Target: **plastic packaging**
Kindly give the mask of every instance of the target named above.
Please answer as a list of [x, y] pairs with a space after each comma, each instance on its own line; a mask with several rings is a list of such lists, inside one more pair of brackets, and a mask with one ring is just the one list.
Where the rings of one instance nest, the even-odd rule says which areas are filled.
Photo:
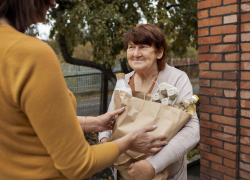
[[190, 100], [185, 100], [181, 101], [178, 105], [178, 108], [192, 115], [196, 112], [196, 103], [198, 102], [199, 98], [197, 95], [193, 95]]
[[115, 90], [121, 90], [126, 92], [132, 96], [132, 91], [130, 87], [126, 81], [125, 80], [125, 74], [123, 73], [118, 73], [120, 74], [116, 74], [117, 82], [115, 88]]

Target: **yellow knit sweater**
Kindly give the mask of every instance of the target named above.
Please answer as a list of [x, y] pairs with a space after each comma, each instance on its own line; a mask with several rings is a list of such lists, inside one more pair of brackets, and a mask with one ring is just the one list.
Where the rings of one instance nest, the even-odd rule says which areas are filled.
[[55, 54], [51, 48], [44, 42], [35, 38], [24, 35], [8, 25], [0, 25], [0, 180], [43, 179], [83, 179], [96, 172], [108, 166], [114, 162], [118, 156], [119, 152], [118, 147], [113, 143], [106, 143], [101, 145], [89, 146], [84, 137], [83, 133], [76, 117], [75, 104], [75, 99], [72, 93], [69, 94], [59, 63]]

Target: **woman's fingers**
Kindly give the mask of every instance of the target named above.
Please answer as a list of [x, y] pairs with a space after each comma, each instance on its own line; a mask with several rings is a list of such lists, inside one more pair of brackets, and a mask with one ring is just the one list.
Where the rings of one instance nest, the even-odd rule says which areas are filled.
[[126, 108], [123, 107], [120, 109], [108, 112], [108, 114], [112, 117], [118, 114], [121, 114], [124, 110]]

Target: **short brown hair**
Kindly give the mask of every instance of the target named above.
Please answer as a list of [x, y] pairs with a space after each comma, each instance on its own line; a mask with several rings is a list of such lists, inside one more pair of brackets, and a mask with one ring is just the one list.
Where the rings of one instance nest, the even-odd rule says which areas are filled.
[[44, 9], [48, 7], [50, 3], [50, 0], [1, 0], [0, 3], [0, 18], [5, 17], [14, 28], [21, 32], [23, 32], [32, 24], [36, 22], [35, 18], [39, 17], [43, 18]]
[[164, 35], [161, 29], [152, 24], [141, 24], [143, 25], [139, 25], [132, 28], [126, 33], [125, 40], [125, 46], [127, 50], [128, 48], [128, 44], [129, 42], [133, 42], [135, 44], [146, 44], [152, 46], [153, 43], [157, 49], [163, 49], [163, 55], [161, 59], [157, 59], [157, 64], [159, 72], [165, 68], [165, 62], [167, 46], [166, 40]]

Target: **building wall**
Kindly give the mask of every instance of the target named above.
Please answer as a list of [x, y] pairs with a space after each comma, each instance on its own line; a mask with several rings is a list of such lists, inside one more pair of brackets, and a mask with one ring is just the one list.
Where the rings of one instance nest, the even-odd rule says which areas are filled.
[[220, 179], [225, 180], [246, 179], [250, 179], [250, 0], [198, 0], [197, 7], [198, 24], [199, 64], [200, 88], [200, 114], [201, 136], [201, 180], [213, 180]]

